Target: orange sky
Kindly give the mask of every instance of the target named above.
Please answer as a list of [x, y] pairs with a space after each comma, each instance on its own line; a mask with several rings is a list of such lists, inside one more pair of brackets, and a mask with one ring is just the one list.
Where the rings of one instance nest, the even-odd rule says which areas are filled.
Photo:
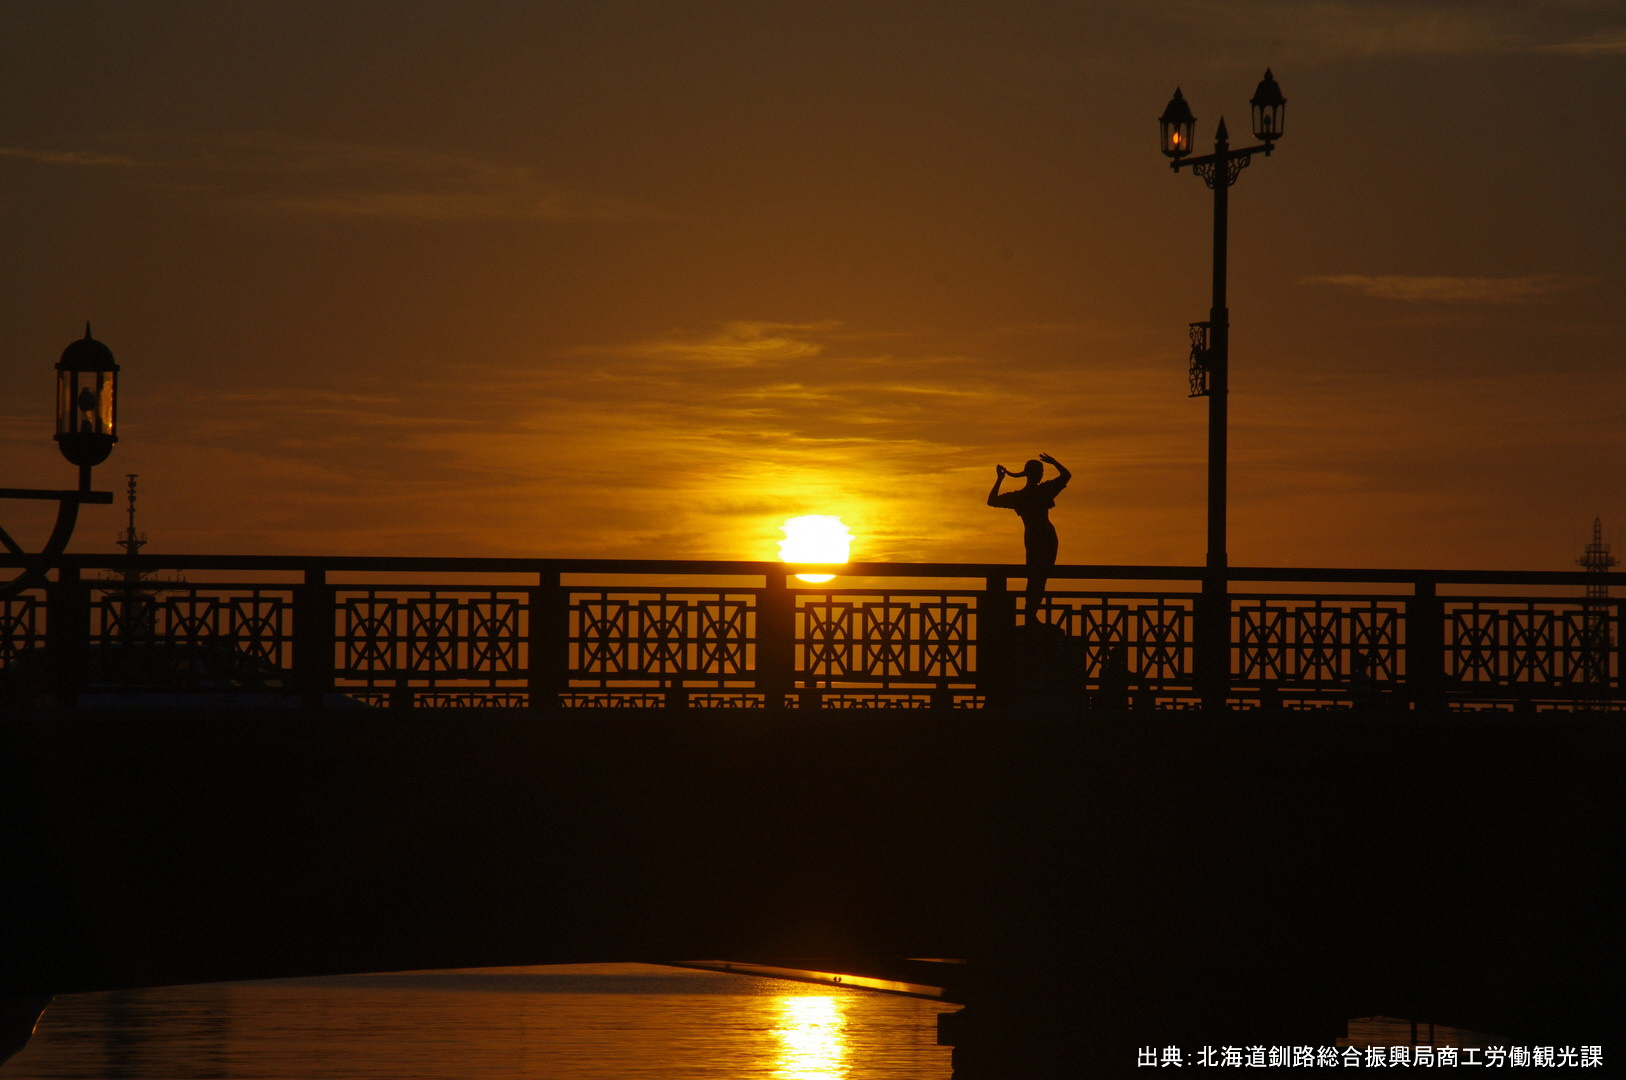
[[[1565, 569], [1601, 514], [1610, 533], [1626, 530], [1621, 167], [1626, 3], [1173, 1], [1169, 3], [655, 0], [534, 3], [23, 2], [0, 9], [0, 213], [8, 257], [0, 267], [0, 485], [58, 487], [73, 481], [51, 440], [51, 364], [87, 318], [123, 364], [122, 439], [97, 486], [140, 472], [149, 551], [773, 558], [785, 516], [843, 514], [861, 559], [1021, 561], [1020, 523], [982, 504], [994, 470], [1048, 450], [1076, 474], [1055, 512], [1063, 562], [1199, 563], [1204, 555], [1205, 407], [1185, 398], [1186, 323], [1207, 316], [1210, 194], [1157, 155], [1155, 118], [1178, 83], [1197, 112], [1199, 148], [1222, 110], [1240, 134], [1251, 90], [1268, 63], [1290, 101], [1279, 153], [1250, 167], [1232, 192], [1232, 563]], [[123, 516], [86, 510], [73, 550], [109, 550]], [[44, 525], [11, 505], [5, 527], [33, 540]]]

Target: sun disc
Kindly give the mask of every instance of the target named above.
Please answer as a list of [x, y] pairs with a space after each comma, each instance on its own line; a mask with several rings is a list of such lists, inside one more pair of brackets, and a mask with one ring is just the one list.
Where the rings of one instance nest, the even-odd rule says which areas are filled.
[[[787, 536], [779, 544], [781, 560], [788, 563], [844, 563], [848, 561], [852, 536], [848, 528], [838, 515], [804, 515], [786, 520], [780, 528]], [[797, 574], [797, 579], [811, 583], [821, 583], [833, 580], [834, 574]]]

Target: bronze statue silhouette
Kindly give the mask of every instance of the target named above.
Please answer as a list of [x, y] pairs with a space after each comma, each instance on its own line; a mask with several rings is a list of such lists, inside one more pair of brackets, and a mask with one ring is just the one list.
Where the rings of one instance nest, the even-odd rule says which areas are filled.
[[[1027, 593], [1029, 614], [1036, 611], [1038, 600], [1045, 590], [1049, 569], [1055, 565], [1058, 548], [1058, 536], [1048, 516], [1055, 498], [1071, 479], [1070, 471], [1049, 454], [1041, 453], [1037, 459], [1027, 461], [1021, 470], [1010, 470], [996, 464], [996, 479], [987, 499], [987, 506], [1012, 509], [1021, 519], [1024, 526], [1024, 540], [1028, 570]], [[1004, 493], [999, 489], [1007, 476], [1023, 476], [1026, 480], [1025, 487]], [[1045, 462], [1054, 466], [1059, 475], [1050, 480], [1042, 480]]]

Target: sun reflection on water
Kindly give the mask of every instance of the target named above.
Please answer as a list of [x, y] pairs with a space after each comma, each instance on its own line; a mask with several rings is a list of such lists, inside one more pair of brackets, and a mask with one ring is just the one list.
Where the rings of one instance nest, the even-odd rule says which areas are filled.
[[781, 1043], [773, 1075], [780, 1080], [829, 1080], [847, 1076], [843, 1002], [835, 997], [811, 996], [786, 996], [775, 1000], [778, 1016], [774, 1033]]

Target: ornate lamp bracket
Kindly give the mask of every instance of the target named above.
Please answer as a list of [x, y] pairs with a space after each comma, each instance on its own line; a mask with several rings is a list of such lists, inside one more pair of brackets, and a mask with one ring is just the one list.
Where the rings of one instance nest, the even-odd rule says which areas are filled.
[[1210, 393], [1210, 349], [1209, 334], [1212, 324], [1208, 321], [1189, 323], [1189, 333], [1191, 344], [1189, 374], [1189, 397], [1207, 397]]
[[4, 599], [41, 584], [46, 580], [45, 560], [65, 550], [75, 527], [79, 508], [83, 504], [112, 504], [112, 493], [86, 490], [0, 489], [0, 499], [56, 500], [58, 504], [57, 517], [51, 533], [40, 551], [32, 557], [4, 528], [0, 528], [0, 545], [9, 555], [30, 558], [34, 565], [26, 566], [12, 581], [0, 582], [0, 599]]
[[1190, 163], [1194, 171], [1211, 190], [1222, 184], [1227, 188], [1234, 185], [1243, 169], [1251, 163], [1252, 150], [1244, 150], [1222, 155], [1215, 155]]

